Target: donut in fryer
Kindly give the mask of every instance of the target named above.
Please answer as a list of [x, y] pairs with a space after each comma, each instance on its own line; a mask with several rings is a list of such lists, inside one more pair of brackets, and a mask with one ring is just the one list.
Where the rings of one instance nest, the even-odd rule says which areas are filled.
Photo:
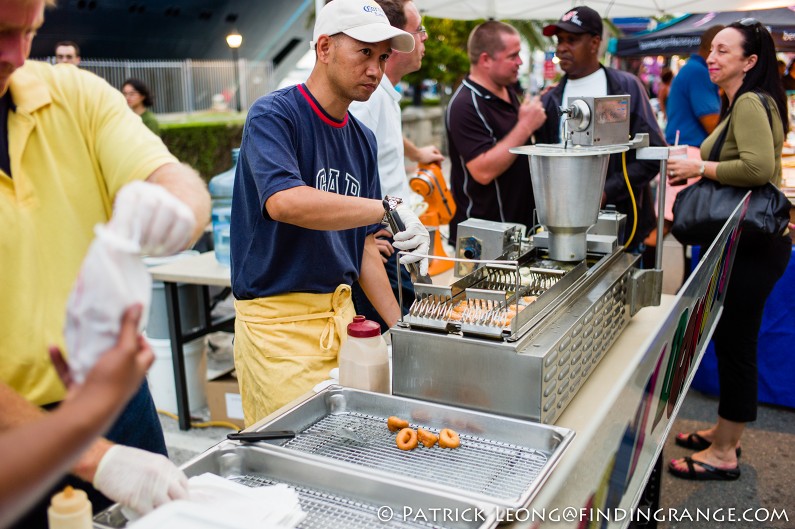
[[396, 444], [399, 449], [407, 451], [415, 449], [418, 445], [418, 437], [417, 432], [410, 428], [402, 428], [396, 437]]
[[392, 433], [405, 428], [408, 428], [409, 424], [407, 421], [395, 416], [390, 416], [387, 420], [387, 424], [388, 428]]
[[440, 431], [438, 443], [440, 447], [445, 448], [450, 448], [452, 449], [460, 447], [460, 438], [457, 432], [449, 428], [445, 428]]

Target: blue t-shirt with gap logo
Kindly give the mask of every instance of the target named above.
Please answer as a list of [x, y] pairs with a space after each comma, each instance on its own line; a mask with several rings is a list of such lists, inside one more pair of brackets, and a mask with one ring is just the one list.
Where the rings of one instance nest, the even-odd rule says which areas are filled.
[[303, 84], [275, 91], [257, 100], [249, 111], [244, 130], [234, 184], [230, 232], [232, 289], [235, 298], [244, 300], [294, 292], [333, 293], [339, 284], [351, 284], [358, 280], [366, 235], [381, 229], [379, 224], [346, 230], [328, 231], [313, 230], [271, 220], [264, 204], [275, 193], [298, 186], [309, 186], [325, 192], [380, 199], [380, 184], [378, 176], [376, 142], [374, 134], [349, 114], [340, 122], [328, 115]]

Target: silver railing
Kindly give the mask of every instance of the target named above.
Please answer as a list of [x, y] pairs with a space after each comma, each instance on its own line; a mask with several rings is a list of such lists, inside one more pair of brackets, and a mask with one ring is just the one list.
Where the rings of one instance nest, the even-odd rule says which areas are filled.
[[[79, 66], [96, 74], [108, 81], [113, 86], [120, 89], [125, 79], [133, 77], [142, 80], [154, 94], [154, 113], [188, 113], [212, 109], [215, 105], [222, 104], [234, 110], [237, 83], [233, 60], [194, 60], [188, 59], [179, 61], [157, 60], [152, 61], [88, 59], [83, 58]], [[276, 88], [271, 61], [250, 61], [246, 59], [238, 59], [240, 105], [244, 112], [258, 98]], [[41, 59], [53, 63], [55, 58], [50, 57]]]

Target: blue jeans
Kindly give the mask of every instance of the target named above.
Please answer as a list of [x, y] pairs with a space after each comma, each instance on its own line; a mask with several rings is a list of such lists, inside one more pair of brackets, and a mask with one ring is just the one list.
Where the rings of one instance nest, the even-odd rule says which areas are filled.
[[105, 437], [113, 442], [168, 456], [162, 429], [157, 412], [148, 387], [148, 382], [144, 380], [139, 390], [132, 398]]
[[[167, 452], [162, 429], [146, 380], [145, 379], [139, 390], [131, 399], [108, 433], [105, 437], [115, 443], [142, 449], [167, 456]], [[83, 490], [87, 493], [95, 514], [110, 506], [114, 503], [98, 491], [90, 484], [72, 475], [68, 475], [46, 494], [39, 503], [28, 512], [26, 516], [18, 521], [13, 527], [20, 529], [48, 529], [47, 510], [52, 495], [63, 490], [66, 485]], [[56, 406], [47, 406], [51, 409]]]
[[[396, 300], [400, 300], [399, 295], [400, 289], [402, 286], [403, 305], [401, 308], [403, 315], [407, 314], [409, 309], [415, 298], [414, 290], [409, 273], [404, 266], [400, 265], [400, 278], [399, 280], [396, 268], [397, 260], [397, 252], [394, 252], [385, 265], [386, 272]], [[357, 281], [352, 286], [352, 296], [357, 315], [363, 315], [369, 320], [376, 321], [381, 327], [381, 333], [385, 332], [389, 328], [372, 305]]]

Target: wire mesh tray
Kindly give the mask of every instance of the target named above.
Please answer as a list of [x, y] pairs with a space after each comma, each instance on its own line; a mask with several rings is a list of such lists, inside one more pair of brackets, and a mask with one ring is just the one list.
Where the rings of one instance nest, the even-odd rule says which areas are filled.
[[[443, 490], [475, 500], [509, 508], [519, 508], [527, 505], [546, 479], [574, 435], [572, 430], [410, 399], [331, 386], [268, 423], [255, 425], [255, 430], [292, 430], [300, 433], [294, 438], [286, 441], [269, 441], [270, 445], [282, 445], [278, 449], [325, 461], [332, 460], [364, 473], [376, 473], [386, 475], [393, 479], [409, 480], [418, 487], [429, 490]], [[421, 445], [412, 451], [404, 451], [397, 448], [394, 434], [387, 429], [386, 420], [391, 414], [406, 419], [413, 428], [420, 427], [435, 432], [448, 427], [458, 431], [462, 444], [458, 449], [426, 448]], [[344, 428], [356, 432], [365, 440], [359, 441], [331, 434]]]
[[[298, 492], [301, 508], [307, 515], [298, 527], [302, 529], [369, 529], [381, 526], [400, 529], [489, 529], [497, 526], [497, 514], [494, 506], [477, 504], [437, 492], [432, 494], [418, 494], [414, 488], [372, 476], [364, 476], [326, 464], [306, 460], [291, 454], [274, 454], [255, 446], [238, 446], [230, 442], [223, 442], [183, 466], [186, 475], [191, 476], [209, 472], [252, 487], [267, 486], [284, 483]], [[94, 517], [95, 528], [126, 528], [127, 522], [117, 504]], [[442, 517], [442, 509], [450, 509], [446, 512], [470, 513], [466, 516]]]
[[[518, 497], [531, 486], [549, 460], [550, 452], [512, 444], [496, 442], [485, 438], [472, 435], [461, 435], [461, 446], [457, 449], [425, 448], [421, 445], [413, 451], [404, 451], [397, 448], [395, 442], [396, 433], [388, 432], [385, 418], [353, 413], [344, 413], [337, 415], [328, 415], [300, 435], [282, 445], [287, 448], [373, 469], [380, 470], [441, 485], [455, 484], [465, 491], [498, 497], [508, 501]], [[350, 428], [369, 440], [361, 442], [324, 435], [314, 435], [315, 432], [332, 432], [343, 427]], [[428, 429], [437, 434], [439, 429]], [[414, 423], [411, 427], [425, 426]]]

